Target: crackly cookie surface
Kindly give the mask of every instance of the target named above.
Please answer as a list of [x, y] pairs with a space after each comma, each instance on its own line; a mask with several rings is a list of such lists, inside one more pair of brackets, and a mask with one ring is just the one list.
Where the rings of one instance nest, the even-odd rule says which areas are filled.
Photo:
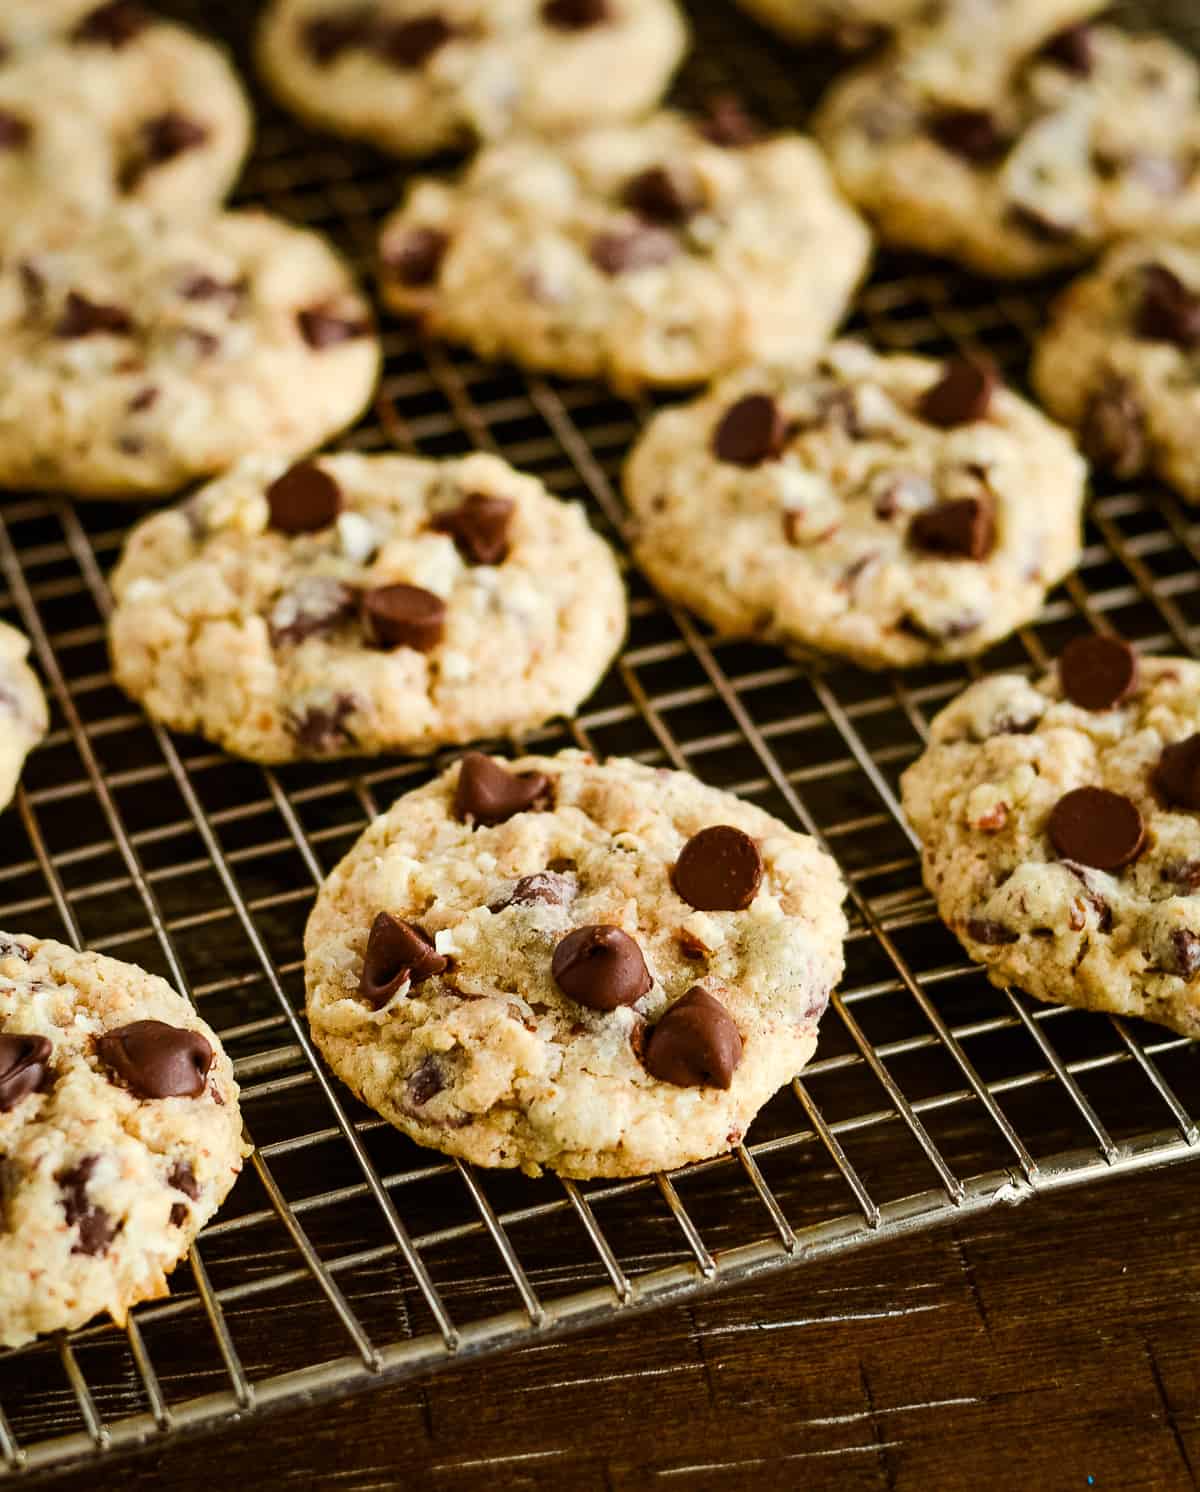
[[840, 319], [868, 261], [869, 237], [863, 223], [838, 195], [816, 146], [797, 134], [757, 139], [748, 119], [727, 104], [705, 121], [665, 112], [628, 126], [595, 129], [556, 141], [521, 138], [484, 150], [457, 183], [419, 182], [384, 228], [381, 245], [383, 295], [395, 311], [420, 316], [427, 327], [480, 353], [571, 376], [603, 376], [620, 389], [697, 382], [750, 357], [813, 354]]
[[1164, 37], [1130, 35], [1107, 25], [1075, 26], [1046, 40], [1048, 27], [1017, 62], [988, 27], [964, 31], [962, 46], [950, 47], [936, 36], [925, 45], [902, 44], [835, 87], [823, 106], [817, 127], [843, 188], [876, 222], [885, 240], [959, 260], [987, 274], [1024, 277], [1086, 260], [1119, 237], [1138, 232], [1183, 229], [1200, 222], [1200, 76], [1194, 59]]
[[12, 1348], [44, 1332], [78, 1327], [103, 1311], [122, 1323], [131, 1305], [167, 1294], [167, 1276], [229, 1193], [245, 1156], [233, 1068], [211, 1029], [165, 981], [134, 966], [46, 940], [0, 933], [0, 1148], [2, 1152], [4, 1229], [0, 1231], [0, 1345]]
[[552, 1169], [568, 1176], [633, 1175], [717, 1154], [738, 1143], [762, 1104], [804, 1066], [815, 1048], [818, 1022], [843, 968], [843, 888], [835, 864], [810, 840], [760, 810], [683, 774], [571, 752], [504, 763], [474, 753], [376, 820], [323, 886], [305, 932], [308, 1014], [313, 1036], [333, 1068], [362, 1099], [420, 1143], [490, 1166]]
[[630, 117], [651, 108], [660, 97], [684, 52], [688, 33], [675, 0], [375, 0], [273, 0], [260, 28], [258, 54], [264, 79], [287, 106], [314, 124], [370, 141], [400, 155], [426, 155], [443, 148], [461, 148], [524, 128], [550, 133]]
[[0, 480], [5, 486], [62, 489], [81, 496], [157, 496], [224, 469], [245, 453], [305, 452], [352, 421], [367, 403], [375, 383], [380, 356], [369, 307], [340, 259], [321, 237], [257, 212], [226, 213], [190, 226], [138, 209], [127, 209], [82, 233], [55, 239], [25, 233], [0, 265]]
[[0, 12], [0, 200], [20, 204], [20, 214], [7, 214], [0, 226], [0, 241], [8, 242], [14, 233], [72, 231], [82, 220], [98, 218], [129, 202], [140, 202], [173, 216], [198, 218], [220, 203], [233, 184], [250, 143], [251, 114], [239, 81], [224, 53], [210, 42], [122, 0], [107, 4], [5, 5]]
[[1136, 658], [1129, 646], [1112, 639], [1087, 638], [1071, 643], [1054, 671], [1036, 683], [1003, 674], [975, 684], [934, 720], [928, 750], [902, 779], [904, 808], [922, 841], [924, 877], [943, 919], [996, 984], [1014, 983], [1040, 999], [1155, 1020], [1191, 1037], [1200, 1034], [1200, 664], [1179, 658]]
[[1039, 397], [1056, 416], [1079, 430], [1084, 451], [1096, 464], [1127, 480], [1152, 470], [1193, 501], [1200, 501], [1200, 460], [1196, 440], [1200, 409], [1200, 240], [1189, 243], [1153, 238], [1130, 241], [1112, 249], [1099, 268], [1070, 286], [1058, 302], [1036, 349], [1032, 375]]
[[698, 612], [722, 632], [846, 654], [867, 667], [903, 666], [976, 653], [1037, 613], [1047, 590], [1078, 562], [1085, 467], [1067, 436], [1027, 403], [998, 384], [990, 367], [958, 360], [942, 365], [920, 357], [879, 355], [857, 342], [840, 342], [811, 369], [771, 366], [741, 370], [693, 403], [663, 411], [651, 421], [629, 460], [624, 487], [636, 521], [635, 548], [639, 562], [662, 592]]
[[134, 530], [112, 579], [117, 604], [109, 631], [115, 677], [155, 717], [181, 730], [198, 731], [237, 754], [264, 761], [396, 751], [427, 752], [445, 744], [532, 729], [557, 714], [570, 714], [595, 686], [625, 635], [625, 595], [613, 552], [588, 524], [581, 508], [554, 499], [538, 481], [485, 454], [442, 463], [404, 457], [338, 454], [288, 467], [280, 460], [251, 459], [179, 507], [152, 516]]
[[0, 811], [11, 801], [26, 757], [44, 736], [48, 727], [47, 705], [38, 680], [26, 662], [29, 646], [24, 636], [14, 628], [0, 622]]

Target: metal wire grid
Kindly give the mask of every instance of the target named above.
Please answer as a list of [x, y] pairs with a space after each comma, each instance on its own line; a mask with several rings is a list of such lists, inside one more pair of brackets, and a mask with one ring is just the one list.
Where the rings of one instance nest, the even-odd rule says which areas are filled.
[[[689, 769], [803, 825], [837, 855], [850, 885], [848, 976], [824, 1026], [818, 1060], [771, 1104], [734, 1154], [667, 1176], [587, 1185], [483, 1173], [416, 1148], [352, 1100], [321, 1068], [301, 1019], [300, 933], [313, 890], [373, 815], [429, 774], [431, 765], [389, 761], [261, 771], [154, 727], [113, 688], [104, 651], [105, 578], [131, 515], [127, 509], [13, 497], [0, 514], [0, 612], [28, 631], [53, 704], [54, 726], [4, 824], [0, 911], [5, 926], [69, 939], [156, 968], [192, 995], [234, 1056], [256, 1152], [227, 1207], [180, 1267], [171, 1300], [138, 1309], [124, 1332], [100, 1325], [0, 1357], [0, 1461], [8, 1477], [24, 1476], [301, 1399], [343, 1392], [727, 1285], [761, 1272], [1046, 1191], [1200, 1154], [1196, 1046], [1159, 1029], [1042, 1006], [990, 988], [936, 919], [896, 797], [897, 775], [919, 751], [931, 714], [985, 667], [1040, 668], [1082, 624], [1114, 626], [1149, 649], [1194, 651], [1200, 622], [1200, 526], [1162, 493], [1106, 491], [1094, 505], [1084, 563], [1038, 620], [979, 664], [876, 677], [836, 665], [797, 666], [768, 649], [718, 642], [631, 576], [633, 636], [617, 667], [577, 722], [540, 731], [528, 744], [552, 750], [569, 743]], [[618, 539], [624, 521], [613, 478], [647, 407], [629, 408], [598, 388], [519, 376], [389, 329], [386, 373], [374, 413], [346, 442], [357, 449], [497, 450], [590, 506], [598, 524]], [[308, 136], [260, 100], [264, 127], [243, 196], [332, 233], [365, 268], [379, 215], [396, 201], [404, 173], [373, 155]], [[932, 349], [979, 340], [1018, 373], [1040, 311], [1037, 294], [995, 290], [912, 262], [887, 265], [861, 299], [857, 325], [883, 345]], [[723, 5], [694, 6], [702, 44], [684, 93], [737, 81], [778, 122], [802, 118], [813, 78]], [[231, 3], [169, 7], [244, 42], [249, 17]]]

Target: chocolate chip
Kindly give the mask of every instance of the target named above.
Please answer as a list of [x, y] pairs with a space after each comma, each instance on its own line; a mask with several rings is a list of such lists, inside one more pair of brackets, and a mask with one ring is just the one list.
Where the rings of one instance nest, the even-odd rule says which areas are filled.
[[292, 590], [283, 594], [276, 602], [268, 618], [271, 646], [276, 649], [297, 645], [311, 637], [329, 635], [357, 615], [359, 599], [357, 591], [330, 576], [312, 575], [300, 580]]
[[314, 461], [303, 461], [289, 468], [267, 488], [266, 497], [269, 509], [269, 526], [279, 532], [290, 535], [316, 532], [332, 525], [342, 509], [342, 493], [335, 479]]
[[406, 1084], [409, 1102], [415, 1107], [421, 1108], [445, 1089], [445, 1083], [434, 1058], [431, 1056], [426, 1058], [408, 1078]]
[[644, 226], [598, 234], [593, 240], [590, 249], [590, 257], [593, 264], [606, 275], [613, 276], [662, 265], [675, 258], [679, 251], [679, 245], [675, 237], [665, 230], [650, 226]]
[[908, 529], [908, 542], [914, 548], [936, 557], [967, 559], [981, 562], [993, 552], [996, 536], [993, 504], [977, 497], [940, 502], [932, 508], [915, 515]]
[[1153, 773], [1153, 784], [1170, 806], [1200, 812], [1200, 734], [1194, 734], [1183, 741], [1165, 746]]
[[507, 899], [490, 907], [490, 911], [497, 913], [511, 906], [538, 904], [557, 906], [567, 906], [574, 900], [578, 887], [577, 878], [571, 874], [562, 874], [547, 870], [523, 877], [517, 883]]
[[729, 825], [715, 825], [702, 830], [692, 836], [685, 845], [674, 868], [673, 882], [676, 892], [695, 909], [706, 911], [739, 911], [750, 906], [758, 892], [763, 876], [762, 858], [756, 842], [741, 830]]
[[170, 1209], [169, 1216], [170, 1225], [181, 1228], [186, 1224], [190, 1215], [187, 1205], [183, 1203], [173, 1203]]
[[72, 1253], [96, 1257], [103, 1256], [119, 1230], [119, 1226], [106, 1211], [92, 1202], [88, 1196], [88, 1185], [99, 1162], [99, 1156], [85, 1157], [76, 1167], [58, 1173], [55, 1178], [60, 1188], [67, 1226], [78, 1226], [78, 1238], [72, 1248]]
[[460, 553], [472, 564], [493, 566], [503, 563], [509, 551], [508, 533], [515, 506], [513, 500], [480, 494], [469, 494], [458, 507], [436, 514], [430, 526], [437, 531], [451, 535]]
[[1084, 77], [1092, 75], [1095, 60], [1092, 29], [1083, 23], [1068, 28], [1054, 36], [1042, 49], [1041, 56], [1056, 63], [1074, 74]]
[[944, 111], [929, 122], [929, 133], [944, 148], [976, 164], [989, 164], [997, 161], [1008, 151], [1010, 140], [999, 128], [991, 115], [983, 110], [971, 108], [956, 108]]
[[[1083, 865], [1066, 859], [1063, 866], [1084, 886], [1086, 899], [1096, 913], [1097, 927], [1100, 932], [1107, 934], [1112, 931], [1113, 919], [1111, 906], [1092, 886], [1086, 869]], [[1080, 930], [1073, 925], [1073, 930]]]
[[238, 306], [245, 295], [245, 283], [222, 281], [202, 270], [185, 276], [179, 287], [179, 294], [186, 300], [197, 302], [222, 302], [231, 311]]
[[545, 0], [540, 11], [544, 24], [563, 30], [585, 30], [608, 22], [612, 19], [611, 0]]
[[204, 1091], [214, 1055], [211, 1045], [200, 1032], [150, 1019], [137, 1021], [103, 1035], [97, 1039], [97, 1053], [101, 1061], [126, 1082], [133, 1093], [143, 1099], [198, 1096]]
[[101, 304], [90, 300], [73, 289], [67, 293], [63, 314], [54, 329], [54, 334], [61, 339], [74, 339], [96, 334], [127, 335], [133, 330], [133, 323], [129, 314], [121, 307]]
[[637, 174], [627, 182], [622, 195], [624, 204], [641, 217], [651, 222], [664, 225], [682, 225], [700, 210], [704, 202], [700, 181], [676, 169], [656, 165]]
[[414, 70], [420, 68], [438, 51], [454, 37], [455, 29], [442, 17], [435, 12], [407, 20], [377, 24], [370, 38], [371, 48], [394, 67], [403, 70]]
[[0, 958], [16, 957], [25, 962], [29, 962], [33, 959], [31, 949], [0, 934]]
[[130, 413], [142, 413], [153, 407], [157, 402], [160, 396], [160, 390], [152, 384], [143, 388], [129, 400], [127, 408]]
[[990, 364], [966, 357], [953, 357], [945, 363], [941, 378], [925, 392], [918, 407], [919, 418], [942, 428], [951, 428], [983, 419], [988, 413], [998, 381], [996, 371]]
[[1120, 479], [1131, 479], [1144, 471], [1149, 461], [1150, 445], [1146, 414], [1129, 380], [1114, 377], [1092, 395], [1086, 407], [1081, 428], [1081, 445], [1084, 453], [1095, 465], [1106, 468]]
[[32, 126], [26, 119], [5, 109], [0, 109], [0, 150], [15, 150], [25, 147], [32, 137]]
[[432, 941], [422, 929], [411, 923], [381, 911], [375, 918], [370, 931], [358, 989], [359, 995], [375, 1009], [381, 1009], [405, 982], [415, 986], [446, 970], [449, 960], [438, 953]]
[[414, 288], [430, 286], [436, 282], [444, 258], [450, 244], [450, 236], [441, 230], [419, 226], [407, 230], [401, 238], [388, 244], [384, 256], [385, 268], [403, 285]]
[[193, 1201], [199, 1200], [200, 1189], [191, 1165], [185, 1161], [177, 1161], [173, 1166], [168, 1178], [168, 1184], [171, 1188], [181, 1191]]
[[341, 752], [355, 744], [355, 736], [346, 721], [360, 708], [358, 700], [351, 695], [338, 694], [329, 708], [312, 706], [299, 713], [289, 713], [286, 721], [287, 729], [303, 753], [314, 756], [326, 756]]
[[1160, 868], [1160, 880], [1164, 883], [1172, 884], [1189, 895], [1200, 888], [1200, 860], [1167, 861]]
[[107, 44], [115, 49], [123, 46], [140, 34], [150, 23], [151, 17], [141, 6], [128, 0], [111, 0], [87, 14], [76, 26], [70, 37], [78, 42]]
[[302, 337], [311, 348], [318, 351], [367, 336], [371, 329], [368, 320], [339, 315], [323, 307], [311, 307], [297, 313], [297, 320]]
[[1200, 297], [1192, 292], [1176, 274], [1164, 265], [1153, 263], [1141, 267], [1141, 291], [1134, 323], [1136, 333], [1141, 339], [1167, 342], [1189, 351], [1200, 345]]
[[1119, 638], [1108, 636], [1081, 636], [1072, 640], [1064, 650], [1059, 662], [1059, 677], [1064, 693], [1071, 702], [1090, 711], [1109, 710], [1124, 700], [1137, 688], [1139, 671], [1137, 653], [1131, 645]]
[[383, 649], [405, 647], [424, 653], [429, 652], [441, 642], [445, 630], [446, 604], [439, 596], [420, 587], [399, 583], [364, 591], [361, 598], [361, 616], [368, 639], [373, 646]]
[[190, 150], [200, 147], [209, 139], [210, 131], [208, 126], [176, 111], [167, 112], [144, 122], [139, 131], [143, 152], [142, 165], [144, 170], [169, 161]]
[[0, 1036], [0, 1112], [10, 1112], [27, 1096], [46, 1089], [53, 1077], [48, 1063], [52, 1050], [51, 1041], [41, 1036], [6, 1033]]
[[761, 137], [762, 131], [736, 94], [724, 93], [713, 96], [707, 101], [705, 118], [699, 124], [700, 133], [711, 143], [727, 148], [743, 148], [755, 144]]
[[608, 925], [589, 925], [577, 929], [566, 935], [556, 947], [552, 961], [552, 975], [563, 993], [589, 1008], [607, 1012], [636, 1002], [652, 988], [652, 980], [638, 944], [620, 928]]
[[317, 65], [323, 67], [333, 64], [346, 50], [367, 45], [372, 35], [374, 19], [374, 6], [364, 5], [343, 14], [335, 12], [312, 18], [303, 23], [300, 33], [303, 48]]
[[1123, 795], [1098, 787], [1084, 787], [1067, 792], [1057, 803], [1048, 821], [1048, 833], [1055, 850], [1061, 858], [1106, 871], [1120, 870], [1138, 858], [1146, 844], [1145, 826], [1137, 806]]
[[728, 409], [717, 426], [713, 438], [712, 449], [719, 461], [751, 468], [778, 457], [787, 439], [787, 427], [781, 410], [774, 398], [766, 394], [750, 394], [741, 398]]
[[743, 1042], [735, 1024], [726, 1007], [697, 985], [665, 1012], [646, 1038], [643, 1060], [646, 1070], [656, 1079], [681, 1087], [709, 1087], [727, 1090], [731, 1087], [733, 1075], [742, 1060]]
[[550, 781], [544, 774], [534, 772], [514, 774], [490, 757], [478, 752], [469, 752], [462, 758], [455, 793], [453, 810], [456, 819], [492, 826], [506, 821], [518, 813], [543, 807], [550, 801]]
[[987, 946], [1000, 946], [1013, 944], [1019, 941], [1019, 933], [996, 920], [972, 918], [966, 922], [966, 934], [974, 941]]
[[1170, 965], [1165, 971], [1174, 974], [1190, 982], [1200, 971], [1200, 935], [1188, 929], [1174, 929], [1170, 935], [1170, 948], [1171, 952]]

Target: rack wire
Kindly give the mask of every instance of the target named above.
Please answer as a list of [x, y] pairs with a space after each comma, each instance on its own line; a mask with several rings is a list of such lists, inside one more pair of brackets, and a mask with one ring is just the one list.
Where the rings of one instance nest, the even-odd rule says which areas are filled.
[[[190, 993], [234, 1057], [255, 1154], [228, 1204], [176, 1273], [171, 1299], [137, 1309], [125, 1330], [102, 1324], [0, 1356], [0, 1476], [19, 1479], [281, 1406], [336, 1395], [648, 1309], [844, 1249], [1200, 1153], [1197, 1044], [1141, 1023], [1040, 1005], [991, 987], [937, 920], [897, 798], [897, 776], [920, 751], [931, 715], [979, 672], [1004, 667], [1035, 671], [1083, 626], [1105, 622], [1150, 650], [1195, 651], [1200, 625], [1200, 525], [1162, 491], [1106, 488], [1092, 506], [1083, 563], [1037, 620], [979, 662], [884, 676], [719, 639], [654, 595], [631, 567], [632, 637], [618, 664], [576, 722], [551, 725], [526, 741], [541, 750], [572, 744], [690, 770], [810, 830], [838, 857], [850, 887], [849, 971], [825, 1022], [816, 1061], [771, 1103], [733, 1154], [654, 1178], [586, 1184], [482, 1172], [417, 1147], [360, 1106], [320, 1065], [302, 1019], [301, 934], [314, 889], [374, 815], [439, 766], [395, 760], [258, 769], [155, 727], [113, 687], [104, 646], [107, 571], [134, 516], [129, 508], [11, 494], [0, 509], [0, 613], [28, 632], [52, 702], [53, 726], [2, 826], [0, 919], [8, 928], [67, 939], [153, 968]], [[438, 456], [491, 447], [579, 502], [618, 545], [625, 527], [615, 474], [650, 405], [625, 405], [600, 388], [498, 370], [389, 325], [385, 375], [374, 411], [343, 443], [363, 451], [399, 447]], [[407, 173], [393, 161], [307, 133], [260, 97], [261, 135], [240, 196], [330, 233], [366, 274], [379, 217], [398, 200]], [[921, 261], [890, 259], [861, 297], [851, 326], [884, 346], [942, 352], [955, 343], [983, 343], [1018, 382], [1047, 288], [1001, 290]], [[699, 0], [691, 7], [700, 43], [680, 88], [685, 102], [734, 83], [774, 123], [802, 123], [832, 62], [798, 59], [726, 5]], [[254, 6], [179, 0], [162, 8], [224, 35], [245, 59]]]

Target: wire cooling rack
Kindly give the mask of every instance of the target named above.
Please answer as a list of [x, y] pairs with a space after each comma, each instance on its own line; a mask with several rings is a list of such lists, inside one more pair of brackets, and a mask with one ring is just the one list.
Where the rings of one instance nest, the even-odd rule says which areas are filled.
[[[104, 644], [105, 578], [134, 512], [12, 494], [0, 507], [0, 613], [30, 634], [53, 706], [53, 729], [0, 828], [0, 925], [77, 942], [154, 969], [191, 993], [234, 1057], [256, 1154], [226, 1207], [176, 1273], [171, 1299], [138, 1309], [124, 1332], [104, 1324], [0, 1356], [0, 1474], [21, 1477], [317, 1396], [339, 1394], [742, 1281], [759, 1273], [1068, 1186], [1200, 1155], [1198, 1047], [1161, 1029], [1033, 1003], [991, 988], [936, 919], [896, 797], [898, 775], [920, 750], [930, 716], [984, 668], [1038, 669], [1079, 629], [1102, 620], [1151, 650], [1193, 651], [1200, 631], [1200, 525], [1162, 492], [1103, 489], [1092, 508], [1084, 563], [1039, 618], [979, 663], [877, 677], [832, 662], [804, 667], [760, 646], [722, 643], [657, 599], [632, 568], [633, 631], [624, 656], [576, 722], [542, 730], [529, 743], [547, 751], [571, 744], [688, 769], [820, 835], [847, 873], [852, 921], [845, 986], [825, 1020], [817, 1061], [770, 1104], [734, 1154], [666, 1176], [586, 1185], [479, 1171], [414, 1146], [359, 1105], [319, 1065], [302, 1020], [301, 932], [315, 887], [373, 816], [435, 768], [393, 760], [261, 770], [155, 728], [112, 686]], [[599, 527], [620, 542], [619, 465], [648, 409], [619, 402], [599, 387], [519, 376], [389, 327], [385, 376], [374, 412], [344, 443], [362, 451], [400, 447], [438, 456], [491, 447], [587, 506]], [[394, 161], [305, 132], [261, 99], [261, 140], [240, 196], [330, 233], [366, 272], [379, 217], [398, 200], [405, 174]], [[997, 289], [920, 261], [888, 261], [861, 298], [852, 326], [885, 346], [941, 352], [955, 342], [983, 342], [1018, 382], [1047, 288]], [[685, 101], [734, 83], [774, 122], [801, 122], [832, 63], [799, 59], [723, 4], [700, 0], [691, 7], [701, 43], [680, 89]], [[164, 6], [245, 49], [254, 7], [227, 0]]]

